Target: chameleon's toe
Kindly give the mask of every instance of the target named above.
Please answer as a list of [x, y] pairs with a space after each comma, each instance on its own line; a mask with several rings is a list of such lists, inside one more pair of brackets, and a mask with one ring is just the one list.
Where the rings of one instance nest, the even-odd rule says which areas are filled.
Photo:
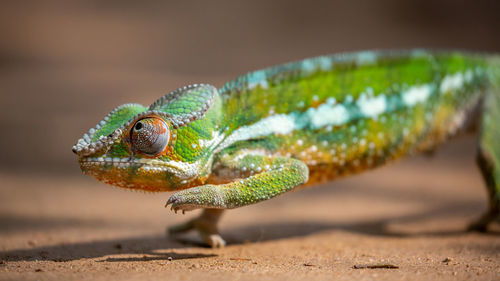
[[200, 234], [205, 243], [209, 245], [210, 247], [215, 248], [221, 248], [225, 246], [226, 244], [225, 240], [218, 234], [209, 234], [205, 235], [201, 233]]
[[216, 224], [213, 223], [213, 221], [205, 219], [203, 216], [194, 221], [195, 227], [199, 233], [203, 241], [208, 245], [213, 248], [218, 248], [225, 247], [226, 243], [219, 234]]
[[203, 213], [199, 217], [189, 220], [188, 222], [173, 226], [167, 229], [167, 235], [176, 237], [175, 236], [192, 230], [196, 230], [199, 234], [202, 239], [207, 245], [211, 247], [216, 248], [224, 247], [226, 243], [222, 238], [219, 233], [217, 227], [217, 223], [219, 220], [223, 211], [215, 209], [205, 209]]
[[197, 205], [196, 200], [193, 196], [189, 194], [185, 194], [185, 193], [186, 192], [182, 191], [172, 195], [168, 200], [165, 206], [167, 208], [170, 204], [171, 206], [171, 210], [173, 210], [176, 214], [178, 210], [182, 211], [182, 212], [194, 210], [203, 207], [201, 206]]
[[166, 205], [165, 203], [165, 207], [168, 207], [168, 205], [174, 204], [178, 202], [179, 200], [178, 196], [176, 195], [178, 194], [175, 194], [173, 195], [168, 199]]

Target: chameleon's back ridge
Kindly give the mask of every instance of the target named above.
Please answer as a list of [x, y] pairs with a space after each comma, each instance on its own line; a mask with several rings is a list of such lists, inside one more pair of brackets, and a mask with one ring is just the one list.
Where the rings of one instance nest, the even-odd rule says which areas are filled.
[[189, 86], [173, 91], [148, 107], [136, 104], [129, 104], [118, 107], [78, 142], [73, 149], [78, 155], [82, 170], [100, 180], [120, 187], [150, 191], [183, 190], [173, 194], [167, 203], [172, 209], [185, 211], [201, 208], [206, 209], [201, 217], [171, 229], [172, 234], [195, 228], [211, 246], [223, 246], [224, 242], [217, 233], [216, 224], [223, 209], [240, 207], [266, 200], [304, 185], [327, 181], [378, 166], [405, 155], [433, 148], [464, 128], [471, 113], [485, 104], [481, 128], [478, 159], [492, 197], [490, 210], [474, 227], [482, 228], [498, 217], [500, 166], [499, 130], [492, 122], [500, 117], [500, 69], [497, 56], [442, 51], [408, 50], [399, 51], [360, 52], [311, 58], [249, 73], [225, 84], [219, 91], [212, 86], [203, 84]]

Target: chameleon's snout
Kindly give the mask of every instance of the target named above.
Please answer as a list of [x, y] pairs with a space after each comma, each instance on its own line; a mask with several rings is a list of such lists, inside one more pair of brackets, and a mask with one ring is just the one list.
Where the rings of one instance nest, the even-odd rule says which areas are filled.
[[72, 147], [72, 152], [76, 154], [77, 154], [77, 150], [76, 147]]

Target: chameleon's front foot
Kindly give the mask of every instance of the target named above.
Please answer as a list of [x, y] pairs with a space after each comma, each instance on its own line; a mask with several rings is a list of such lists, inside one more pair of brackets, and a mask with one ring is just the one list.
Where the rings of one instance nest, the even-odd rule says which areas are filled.
[[204, 242], [208, 245], [213, 248], [217, 248], [224, 247], [226, 243], [222, 238], [218, 232], [217, 224], [224, 210], [218, 209], [205, 209], [202, 214], [198, 217], [190, 220], [184, 223], [170, 227], [167, 230], [168, 235], [173, 236], [187, 232], [191, 230], [197, 230], [201, 237]]
[[165, 206], [171, 205], [171, 210], [176, 212], [180, 210], [184, 213], [186, 211], [203, 208], [222, 209], [226, 208], [224, 201], [224, 196], [219, 187], [212, 185], [204, 185], [180, 191], [175, 193], [170, 197]]

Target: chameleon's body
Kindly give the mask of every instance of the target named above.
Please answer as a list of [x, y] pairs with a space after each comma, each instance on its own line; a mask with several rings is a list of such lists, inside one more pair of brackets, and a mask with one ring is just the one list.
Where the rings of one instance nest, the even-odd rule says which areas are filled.
[[482, 114], [478, 159], [491, 195], [491, 209], [475, 226], [484, 227], [498, 216], [500, 185], [500, 127], [493, 124], [500, 119], [500, 59], [494, 56], [467, 54], [455, 52], [411, 51], [364, 52], [318, 57], [250, 73], [226, 84], [219, 91], [209, 85], [195, 85], [182, 88], [166, 95], [148, 108], [137, 104], [119, 106], [72, 148], [78, 155], [82, 170], [102, 181], [122, 187], [150, 191], [170, 191], [184, 189], [172, 195], [167, 203], [175, 210], [206, 209], [203, 216], [170, 230], [175, 233], [197, 228], [207, 243], [220, 247], [224, 242], [217, 233], [216, 224], [221, 212], [215, 209], [235, 208], [266, 200], [300, 186], [331, 180], [337, 177], [362, 171], [414, 152], [430, 150], [466, 125], [472, 112], [481, 107]]

